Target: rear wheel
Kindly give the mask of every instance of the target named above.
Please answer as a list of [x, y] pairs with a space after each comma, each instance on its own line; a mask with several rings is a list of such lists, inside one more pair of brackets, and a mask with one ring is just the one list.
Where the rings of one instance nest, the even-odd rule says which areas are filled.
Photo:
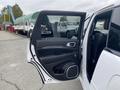
[[32, 30], [31, 30], [27, 32], [27, 37], [30, 38], [32, 34]]

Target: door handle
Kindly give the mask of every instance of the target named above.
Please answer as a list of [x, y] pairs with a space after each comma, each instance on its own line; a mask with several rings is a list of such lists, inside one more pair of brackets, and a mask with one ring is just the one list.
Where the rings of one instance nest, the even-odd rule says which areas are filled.
[[76, 42], [69, 42], [65, 45], [68, 47], [75, 47], [76, 46]]

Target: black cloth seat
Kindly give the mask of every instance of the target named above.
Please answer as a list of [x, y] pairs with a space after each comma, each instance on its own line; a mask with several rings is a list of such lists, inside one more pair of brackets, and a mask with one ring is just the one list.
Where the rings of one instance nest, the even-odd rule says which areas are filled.
[[93, 61], [94, 63], [94, 59], [96, 63], [102, 51], [105, 47], [106, 46], [107, 34], [102, 33], [98, 31], [95, 31], [93, 37], [92, 50], [92, 56]]

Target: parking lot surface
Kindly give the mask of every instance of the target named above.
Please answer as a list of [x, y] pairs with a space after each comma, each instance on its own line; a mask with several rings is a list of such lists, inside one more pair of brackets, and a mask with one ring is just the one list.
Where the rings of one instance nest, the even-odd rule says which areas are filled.
[[10, 33], [5, 31], [0, 31], [0, 90], [82, 90], [81, 85], [79, 81], [80, 80], [75, 80], [62, 83], [56, 84], [51, 84], [43, 85], [41, 81], [40, 77], [36, 69], [30, 64], [28, 64], [26, 58], [27, 54], [26, 50], [27, 44], [29, 39], [24, 36], [20, 35], [15, 35], [14, 33]]

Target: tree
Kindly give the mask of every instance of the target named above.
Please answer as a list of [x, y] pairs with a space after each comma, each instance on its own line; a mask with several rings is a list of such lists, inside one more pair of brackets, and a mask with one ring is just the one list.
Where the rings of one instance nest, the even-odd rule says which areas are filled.
[[18, 4], [16, 4], [12, 7], [13, 13], [15, 18], [17, 18], [23, 15], [23, 11], [21, 9]]
[[0, 22], [5, 22], [3, 21], [7, 22], [5, 21], [10, 21], [10, 16], [6, 7], [5, 7], [0, 11], [2, 12], [2, 16], [0, 18]]
[[[7, 22], [13, 22], [12, 18], [9, 12], [7, 11], [10, 10], [6, 7], [4, 7], [1, 11], [2, 15], [0, 17], [0, 23]], [[16, 4], [12, 7], [13, 14], [15, 18], [15, 19], [23, 15], [23, 13], [20, 7]]]
[[0, 24], [4, 23], [3, 22], [3, 16], [4, 15], [0, 16]]

